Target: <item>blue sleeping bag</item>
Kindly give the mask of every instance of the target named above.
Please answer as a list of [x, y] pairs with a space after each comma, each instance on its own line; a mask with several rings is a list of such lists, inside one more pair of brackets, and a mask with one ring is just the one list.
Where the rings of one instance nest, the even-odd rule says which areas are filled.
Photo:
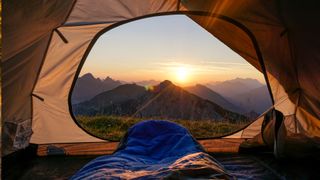
[[227, 179], [230, 177], [224, 170], [212, 157], [205, 153], [201, 146], [190, 134], [185, 128], [177, 124], [168, 121], [156, 120], [150, 120], [148, 121], [143, 121], [131, 127], [120, 143], [118, 148], [114, 154], [99, 157], [91, 161], [76, 173], [71, 179], [165, 179], [163, 178], [176, 179], [195, 178], [206, 179], [218, 178]]

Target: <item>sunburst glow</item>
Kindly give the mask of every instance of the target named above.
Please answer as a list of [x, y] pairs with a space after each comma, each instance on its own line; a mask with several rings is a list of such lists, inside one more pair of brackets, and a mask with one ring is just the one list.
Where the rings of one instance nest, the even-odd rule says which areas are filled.
[[183, 83], [187, 82], [190, 74], [190, 70], [189, 72], [188, 68], [181, 66], [182, 67], [178, 67], [176, 71], [176, 78], [179, 83]]

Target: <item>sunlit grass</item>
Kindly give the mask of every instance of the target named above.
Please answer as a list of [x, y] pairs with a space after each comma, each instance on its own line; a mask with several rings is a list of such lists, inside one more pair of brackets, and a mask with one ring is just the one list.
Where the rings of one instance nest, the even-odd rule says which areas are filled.
[[[86, 116], [77, 116], [76, 118], [82, 127], [93, 134], [101, 138], [106, 139], [113, 141], [119, 141], [124, 135], [130, 127], [139, 122], [148, 119], [133, 118], [129, 117], [113, 116], [92, 116], [94, 117]], [[170, 121], [175, 122], [187, 128], [195, 138], [206, 138], [220, 136], [225, 135], [231, 132], [233, 132], [245, 126], [248, 122], [241, 121], [236, 123], [227, 121], [227, 120], [223, 121], [201, 120], [202, 121], [182, 120], [172, 120]]]

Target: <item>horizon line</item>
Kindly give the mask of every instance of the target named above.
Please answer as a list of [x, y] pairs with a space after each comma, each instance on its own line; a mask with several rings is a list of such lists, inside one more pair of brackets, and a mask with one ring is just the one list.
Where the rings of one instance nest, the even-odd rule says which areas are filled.
[[[94, 73], [90, 72], [85, 72], [87, 73], [83, 73], [78, 76], [78, 79], [82, 77], [87, 74], [91, 74], [95, 79], [99, 79], [102, 81], [108, 78], [112, 79], [112, 80], [121, 82], [122, 83], [140, 83], [144, 81], [155, 81], [160, 83], [167, 80], [171, 82], [180, 85], [184, 85], [181, 83], [175, 82], [174, 80], [166, 79], [162, 80], [158, 80], [153, 78], [149, 79], [137, 80], [125, 80], [114, 78], [110, 75], [108, 75], [104, 77], [100, 76], [96, 76]], [[192, 84], [195, 85], [199, 84], [202, 85], [214, 83], [220, 83], [237, 79], [247, 79], [256, 80], [260, 83], [264, 85], [266, 85], [266, 82], [264, 81], [261, 82], [258, 78], [244, 77], [237, 77], [233, 78], [219, 81], [209, 81], [204, 83], [200, 83], [195, 81], [188, 83], [186, 83], [187, 85], [188, 86]]]

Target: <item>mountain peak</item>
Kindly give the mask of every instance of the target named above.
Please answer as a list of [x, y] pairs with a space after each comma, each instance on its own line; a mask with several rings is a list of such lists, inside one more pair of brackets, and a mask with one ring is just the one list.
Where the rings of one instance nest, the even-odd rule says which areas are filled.
[[108, 80], [108, 76], [105, 80], [98, 78], [94, 77], [91, 73], [87, 73], [78, 78], [74, 90], [72, 94], [72, 104], [77, 103], [88, 100], [101, 93], [105, 91], [110, 90], [122, 84], [118, 81], [115, 81], [110, 78], [110, 76]]
[[163, 88], [167, 87], [174, 84], [172, 82], [168, 80], [165, 80], [158, 85], [160, 86], [158, 87]]
[[91, 73], [87, 73], [85, 74], [81, 77], [79, 78], [88, 79], [95, 79], [93, 75]]
[[102, 81], [107, 82], [114, 82], [116, 80], [114, 80], [109, 76], [108, 76]]
[[229, 82], [238, 82], [246, 84], [250, 84], [254, 85], [253, 84], [257, 86], [262, 86], [263, 84], [256, 79], [250, 78], [241, 78], [237, 77], [237, 78], [230, 80], [226, 81]]

